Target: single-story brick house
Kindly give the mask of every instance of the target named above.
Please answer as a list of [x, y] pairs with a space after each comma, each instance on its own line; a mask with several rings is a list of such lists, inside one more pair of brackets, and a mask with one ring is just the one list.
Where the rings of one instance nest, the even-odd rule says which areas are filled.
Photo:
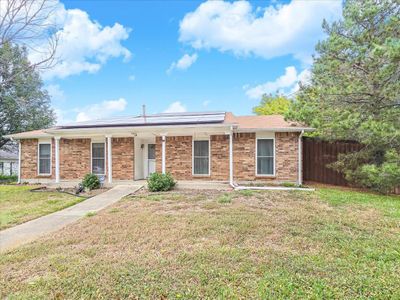
[[285, 121], [282, 116], [236, 116], [228, 112], [206, 112], [202, 113], [169, 113], [123, 117], [73, 123], [42, 130], [37, 130], [10, 135], [9, 137], [19, 142], [20, 181], [48, 183], [53, 182], [81, 180], [87, 172], [105, 176], [106, 182], [111, 184], [120, 181], [145, 179], [152, 172], [169, 172], [178, 180], [200, 180], [228, 182], [232, 184], [258, 181], [279, 183], [286, 182], [301, 183], [301, 137], [304, 131], [313, 130], [299, 124]]

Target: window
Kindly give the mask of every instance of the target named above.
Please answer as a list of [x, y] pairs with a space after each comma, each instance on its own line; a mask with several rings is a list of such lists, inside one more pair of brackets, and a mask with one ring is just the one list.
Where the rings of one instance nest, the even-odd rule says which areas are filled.
[[155, 144], [148, 144], [148, 159], [155, 159]]
[[274, 175], [274, 140], [272, 139], [257, 139], [257, 175]]
[[13, 162], [10, 162], [10, 176], [14, 175], [13, 174]]
[[39, 174], [44, 175], [50, 175], [51, 173], [51, 146], [50, 142], [45, 144], [39, 144]]
[[201, 141], [194, 141], [193, 144], [193, 174], [196, 175], [209, 175], [209, 142], [208, 140], [205, 140]]
[[95, 174], [100, 175], [104, 175], [105, 173], [105, 143], [92, 143], [92, 173]]
[[0, 162], [0, 174], [3, 175], [4, 173], [4, 162]]

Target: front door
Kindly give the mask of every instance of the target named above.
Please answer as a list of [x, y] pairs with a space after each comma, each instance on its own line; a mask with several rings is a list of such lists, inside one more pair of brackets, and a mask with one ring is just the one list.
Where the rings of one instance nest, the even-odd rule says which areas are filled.
[[155, 159], [155, 144], [148, 144], [148, 157], [147, 161], [148, 165], [148, 175], [149, 175], [155, 172], [156, 168]]

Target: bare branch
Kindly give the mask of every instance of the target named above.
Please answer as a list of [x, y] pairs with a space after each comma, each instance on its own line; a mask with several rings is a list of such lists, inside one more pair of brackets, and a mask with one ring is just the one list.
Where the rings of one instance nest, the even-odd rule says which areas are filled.
[[[58, 43], [58, 36], [54, 33], [57, 31], [57, 27], [51, 16], [58, 7], [58, 3], [53, 0], [0, 0], [0, 48], [6, 43], [19, 45], [28, 48], [30, 53], [40, 53], [39, 60], [31, 63], [32, 64], [20, 72], [28, 71], [33, 69], [38, 70], [42, 70], [50, 68], [54, 66], [56, 62], [56, 51]], [[22, 73], [18, 73], [6, 80], [0, 79], [0, 87], [13, 80], [14, 77]]]

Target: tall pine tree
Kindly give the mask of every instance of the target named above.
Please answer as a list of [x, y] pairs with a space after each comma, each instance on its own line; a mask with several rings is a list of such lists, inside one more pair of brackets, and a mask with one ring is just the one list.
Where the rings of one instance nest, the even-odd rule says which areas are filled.
[[290, 119], [301, 121], [317, 128], [319, 135], [327, 139], [339, 139], [354, 140], [366, 145], [359, 153], [342, 156], [334, 167], [344, 172], [349, 181], [384, 192], [389, 190], [400, 183], [400, 4], [396, 0], [349, 0], [345, 2], [342, 20], [329, 24], [324, 21], [323, 28], [329, 37], [316, 46], [317, 54], [312, 67], [312, 79], [310, 85], [302, 87], [299, 94], [288, 115]]

